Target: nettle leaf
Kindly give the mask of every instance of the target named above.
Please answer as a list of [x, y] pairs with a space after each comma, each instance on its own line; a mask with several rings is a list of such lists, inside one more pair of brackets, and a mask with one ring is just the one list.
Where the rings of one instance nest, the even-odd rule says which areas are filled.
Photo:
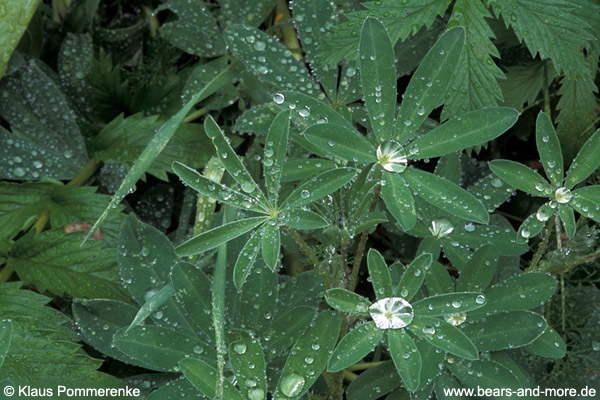
[[498, 58], [500, 55], [492, 40], [495, 36], [486, 19], [493, 17], [483, 1], [458, 0], [454, 5], [448, 26], [458, 25], [465, 28], [465, 44], [456, 68], [452, 76], [450, 88], [444, 99], [445, 106], [442, 114], [443, 118], [460, 115], [468, 111], [497, 106], [497, 102], [503, 99], [498, 81], [504, 82], [504, 73], [494, 62], [493, 57]]
[[439, 319], [427, 316], [415, 315], [413, 323], [407, 328], [417, 336], [420, 337], [436, 347], [447, 352], [466, 359], [473, 360], [478, 359], [478, 353], [477, 349], [473, 343], [462, 331], [450, 324]]
[[328, 372], [338, 372], [362, 360], [367, 355], [374, 350], [381, 340], [385, 331], [376, 327], [373, 321], [361, 325], [353, 329], [341, 339], [331, 356], [327, 368]]
[[397, 91], [396, 84], [396, 73], [393, 47], [385, 28], [379, 21], [373, 18], [367, 18], [362, 27], [359, 48], [359, 61], [363, 94], [366, 108], [371, 121], [371, 126], [376, 137], [382, 142], [391, 138], [395, 120]]
[[574, 13], [577, 6], [564, 0], [551, 0], [541, 4], [534, 0], [509, 0], [501, 2], [494, 1], [490, 4], [496, 13], [502, 17], [507, 27], [512, 27], [519, 40], [525, 43], [534, 57], [539, 54], [542, 59], [551, 58], [555, 67], [559, 72], [563, 72], [568, 76], [573, 76], [579, 73], [583, 65], [583, 54], [581, 50], [588, 40], [589, 36], [589, 25]]
[[[155, 116], [145, 117], [141, 114], [136, 114], [125, 119], [122, 114], [106, 125], [101, 131], [91, 142], [96, 151], [95, 156], [98, 161], [112, 160], [130, 166], [137, 160], [162, 124]], [[147, 168], [146, 172], [163, 180], [167, 180], [166, 172], [170, 172], [172, 162], [177, 161], [196, 168], [204, 165], [212, 155], [208, 141], [201, 126], [197, 124], [184, 124], [177, 129], [173, 136], [151, 165]]]
[[438, 40], [423, 59], [413, 75], [404, 94], [404, 99], [398, 112], [395, 138], [401, 142], [407, 140], [422, 125], [433, 109], [439, 106], [449, 87], [451, 82], [448, 78], [454, 73], [465, 41], [465, 33], [463, 28], [453, 28], [444, 33]]
[[230, 343], [228, 352], [231, 364], [239, 386], [249, 399], [258, 399], [266, 397], [267, 389], [267, 382], [265, 361], [262, 347], [260, 342], [245, 332], [234, 333], [238, 338]]
[[297, 399], [309, 390], [326, 366], [339, 335], [341, 320], [339, 315], [332, 311], [322, 311], [308, 329], [298, 340], [290, 352], [283, 369], [273, 398], [281, 400], [290, 398]]
[[157, 8], [156, 12], [162, 10], [168, 9], [177, 14], [178, 19], [174, 21], [170, 21], [160, 26], [160, 34], [172, 44], [188, 53], [203, 57], [214, 57], [225, 53], [225, 45], [215, 19], [205, 3], [191, 0], [170, 0]]
[[66, 234], [63, 229], [54, 229], [43, 233], [37, 236], [32, 232], [22, 237], [14, 243], [7, 264], [16, 271], [21, 279], [26, 282], [35, 285], [40, 292], [49, 291], [58, 296], [65, 294], [80, 298], [107, 298], [126, 301], [130, 298], [121, 288], [117, 277], [115, 249], [109, 247], [102, 241], [93, 241], [81, 247], [81, 235], [76, 233]]
[[291, 52], [287, 49], [272, 36], [257, 29], [239, 25], [232, 25], [225, 30], [225, 39], [233, 54], [238, 58], [260, 79], [281, 90], [293, 90], [317, 97], [320, 92], [319, 87], [313, 80], [307, 69], [297, 60], [293, 56]]
[[544, 75], [547, 74], [549, 83], [554, 80], [556, 73], [550, 64], [539, 61], [533, 61], [520, 65], [516, 65], [507, 67], [506, 78], [500, 81], [500, 85], [503, 98], [502, 105], [518, 109], [522, 109], [524, 105], [532, 105], [535, 101], [543, 88], [544, 80]]
[[[193, 358], [183, 359], [179, 362], [179, 366], [185, 377], [203, 394], [209, 398], [214, 398], [217, 396], [218, 378], [217, 370], [202, 360]], [[229, 380], [225, 379], [223, 382], [223, 398], [229, 400], [245, 400], [238, 390], [233, 385]]]
[[0, 115], [10, 123], [12, 132], [0, 128], [0, 155], [3, 161], [0, 165], [0, 177], [7, 179], [22, 179], [37, 180], [44, 176], [59, 179], [72, 179], [88, 160], [83, 138], [76, 123], [76, 117], [56, 82], [56, 78], [48, 67], [36, 61], [30, 61], [17, 72], [2, 79], [0, 86]]
[[530, 168], [520, 163], [508, 160], [494, 160], [489, 162], [489, 166], [493, 173], [509, 185], [534, 196], [546, 196], [554, 192], [549, 184], [541, 175]]
[[17, 46], [21, 37], [27, 29], [27, 26], [34, 14], [40, 1], [38, 0], [27, 0], [23, 1], [17, 0], [10, 0], [4, 3], [5, 9], [0, 25], [0, 36], [4, 39], [0, 49], [0, 78], [4, 75], [9, 61], [13, 52]]
[[543, 317], [539, 314], [527, 311], [515, 311], [511, 312], [495, 314], [466, 325], [462, 330], [473, 342], [480, 351], [495, 351], [520, 347], [531, 343], [541, 335], [546, 329], [547, 325]]
[[364, 315], [368, 315], [368, 309], [371, 305], [371, 302], [366, 298], [358, 294], [342, 288], [334, 288], [328, 290], [326, 294], [326, 300], [329, 305], [336, 310], [348, 313], [354, 313]]

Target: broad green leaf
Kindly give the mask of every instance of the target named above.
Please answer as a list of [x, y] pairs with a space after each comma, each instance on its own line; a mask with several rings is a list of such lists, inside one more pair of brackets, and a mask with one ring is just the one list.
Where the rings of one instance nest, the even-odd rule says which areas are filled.
[[463, 313], [480, 308], [485, 304], [486, 300], [482, 294], [477, 292], [459, 292], [457, 293], [449, 293], [436, 295], [425, 298], [416, 302], [412, 303], [415, 314], [435, 317], [436, 316], [442, 316], [454, 313]]
[[208, 116], [204, 124], [206, 134], [212, 141], [218, 156], [222, 164], [231, 177], [239, 184], [243, 192], [256, 198], [260, 203], [264, 205], [266, 201], [263, 192], [242, 163], [240, 159], [235, 152], [226, 138], [223, 132], [211, 116]]
[[0, 49], [0, 78], [4, 75], [8, 63], [13, 52], [17, 46], [21, 37], [25, 33], [28, 24], [35, 12], [40, 1], [38, 0], [9, 0], [3, 3], [3, 9], [2, 18], [0, 21], [0, 37], [4, 38]]
[[407, 328], [416, 335], [422, 338], [434, 346], [447, 352], [466, 359], [473, 360], [478, 359], [478, 350], [470, 339], [459, 329], [439, 319], [431, 317], [416, 315], [411, 325]]
[[555, 187], [561, 187], [564, 177], [564, 169], [562, 151], [560, 143], [550, 117], [545, 112], [539, 112], [536, 122], [536, 143], [540, 158], [542, 164], [546, 175]]
[[72, 305], [72, 310], [74, 318], [85, 341], [97, 350], [110, 357], [129, 364], [145, 367], [147, 365], [126, 354], [117, 349], [113, 343], [113, 337], [116, 332], [127, 327], [136, 315], [138, 309], [129, 304], [113, 300], [75, 300]]
[[490, 360], [499, 364], [508, 369], [519, 381], [522, 388], [527, 388], [531, 387], [533, 382], [531, 377], [528, 373], [527, 376], [523, 371], [523, 370], [509, 355], [508, 351], [502, 351], [498, 352], [494, 352], [490, 354]]
[[433, 110], [440, 105], [451, 83], [450, 79], [456, 67], [465, 42], [465, 32], [463, 28], [456, 27], [445, 32], [428, 52], [413, 75], [405, 92], [397, 118], [395, 139], [404, 143], [418, 129]]
[[11, 320], [2, 320], [0, 323], [0, 366], [1, 368], [11, 343], [13, 329], [13, 325]]
[[327, 368], [328, 372], [338, 372], [360, 361], [371, 352], [374, 350], [381, 340], [385, 331], [376, 327], [374, 322], [370, 321], [357, 327], [352, 330], [342, 338], [333, 352], [329, 361]]
[[310, 126], [305, 132], [306, 139], [326, 152], [344, 160], [363, 164], [372, 163], [377, 161], [375, 148], [366, 138], [355, 129], [351, 129], [344, 126], [338, 125], [331, 123], [323, 123]]
[[566, 345], [562, 338], [555, 330], [548, 326], [542, 335], [541, 335], [532, 342], [523, 348], [528, 352], [543, 357], [555, 359], [560, 359], [564, 357], [566, 353]]
[[36, 236], [33, 231], [19, 238], [13, 245], [9, 256], [6, 261], [7, 265], [16, 271], [22, 281], [32, 284], [41, 292], [49, 291], [58, 296], [67, 294], [73, 297], [84, 298], [107, 298], [124, 301], [128, 301], [129, 297], [123, 290], [117, 276], [116, 251], [101, 240], [95, 241], [81, 246], [81, 232], [66, 234], [64, 228], [46, 231]]
[[548, 182], [539, 174], [528, 167], [515, 161], [505, 160], [494, 160], [489, 162], [489, 166], [493, 173], [506, 183], [509, 185], [534, 196], [548, 196], [554, 192]]
[[153, 138], [144, 149], [140, 155], [136, 160], [107, 207], [100, 216], [86, 237], [86, 241], [91, 236], [109, 214], [124, 197], [128, 194], [130, 190], [148, 169], [152, 163], [158, 156], [165, 147], [183, 121], [186, 116], [196, 103], [202, 100], [218, 90], [221, 86], [229, 81], [229, 67], [227, 67], [205, 86], [202, 90], [197, 93], [174, 115], [159, 128]]
[[260, 79], [280, 89], [292, 89], [316, 97], [320, 92], [319, 86], [313, 80], [307, 69], [273, 36], [257, 29], [236, 24], [227, 28], [224, 36], [227, 44], [235, 56], [239, 59]]
[[526, 273], [510, 278], [491, 287], [483, 292], [487, 300], [487, 304], [480, 309], [475, 311], [474, 314], [491, 314], [503, 311], [514, 311], [530, 309], [541, 305], [555, 293], [557, 285], [555, 280], [551, 275], [540, 273]]
[[142, 306], [137, 313], [135, 317], [125, 331], [127, 333], [137, 326], [142, 325], [147, 318], [153, 313], [159, 309], [164, 303], [172, 297], [175, 292], [175, 290], [171, 284], [167, 284], [167, 285], [150, 296], [147, 300]]
[[228, 352], [231, 365], [239, 386], [248, 399], [252, 400], [266, 398], [267, 388], [266, 366], [262, 347], [259, 341], [246, 332], [237, 332], [233, 335], [239, 337], [230, 343]]
[[329, 160], [311, 158], [313, 159], [309, 159], [289, 160], [284, 163], [282, 170], [282, 182], [289, 182], [306, 179], [317, 174], [336, 167], [336, 163]]
[[384, 26], [376, 18], [368, 18], [363, 22], [359, 46], [359, 61], [364, 101], [371, 121], [372, 128], [379, 142], [383, 142], [391, 138], [394, 127], [397, 99], [395, 57], [392, 44]]
[[451, 277], [447, 270], [443, 265], [436, 261], [431, 264], [430, 267], [426, 273], [425, 276], [426, 285], [431, 295], [442, 294], [452, 292], [454, 289], [454, 285]]
[[468, 188], [468, 191], [481, 201], [489, 212], [492, 212], [506, 202], [514, 193], [514, 188], [508, 185], [495, 175], [490, 173]]
[[253, 217], [231, 222], [214, 228], [190, 239], [179, 245], [176, 249], [179, 256], [189, 256], [201, 253], [215, 248], [222, 244], [238, 237], [248, 232], [266, 221], [266, 217]]
[[493, 244], [489, 244], [481, 247], [475, 251], [465, 266], [461, 270], [460, 275], [456, 283], [456, 289], [459, 291], [482, 291], [488, 287], [494, 276], [498, 263], [498, 252]]
[[482, 145], [498, 137], [512, 127], [518, 119], [519, 114], [515, 109], [495, 107], [471, 112], [449, 119], [448, 121], [412, 142], [409, 158], [425, 159], [438, 157], [474, 146]]
[[[201, 392], [210, 399], [215, 398], [217, 393], [218, 379], [217, 371], [203, 360], [193, 358], [183, 359], [179, 362], [180, 370], [189, 381]], [[233, 385], [229, 380], [225, 379], [223, 382], [223, 400], [245, 400], [238, 390]]]
[[367, 262], [369, 274], [375, 292], [376, 298], [380, 300], [386, 298], [393, 297], [393, 290], [389, 268], [382, 255], [375, 249], [371, 248], [368, 252], [367, 257]]
[[[339, 335], [341, 320], [339, 315], [332, 311], [322, 311], [308, 329], [302, 335], [291, 350], [281, 374], [274, 396], [274, 400], [280, 400], [297, 399], [309, 390], [326, 366]], [[306, 363], [308, 357], [312, 362]]]
[[323, 217], [316, 213], [311, 211], [300, 209], [294, 209], [285, 213], [285, 217], [282, 216], [281, 221], [287, 226], [294, 229], [306, 230], [310, 230], [324, 228], [328, 226], [329, 222], [324, 219]]
[[[513, 374], [505, 367], [500, 364], [487, 360], [465, 361], [467, 360], [457, 360], [453, 363], [447, 363], [448, 368], [456, 378], [469, 387], [493, 389], [509, 388], [513, 390], [513, 393], [522, 388], [521, 383], [514, 374]], [[512, 398], [508, 396], [502, 396], [502, 398]], [[480, 373], [473, 373], [475, 371]]]
[[489, 223], [489, 214], [481, 202], [468, 192], [457, 185], [437, 176], [425, 171], [418, 170], [414, 168], [408, 168], [403, 175], [412, 191], [421, 197], [426, 201], [452, 214], [464, 219], [485, 224]]
[[270, 269], [275, 270], [279, 259], [280, 249], [280, 230], [278, 226], [268, 223], [264, 225], [262, 239], [261, 251], [262, 257], [265, 262]]
[[281, 179], [283, 167], [287, 153], [291, 110], [283, 111], [276, 116], [270, 128], [266, 139], [263, 162], [266, 187], [268, 195], [276, 204], [281, 186]]
[[577, 183], [581, 182], [591, 175], [600, 165], [600, 130], [597, 130], [585, 143], [582, 147], [569, 168], [565, 182], [565, 187], [568, 189], [572, 189]]
[[253, 106], [243, 112], [237, 119], [233, 130], [240, 133], [250, 133], [263, 136], [266, 136], [276, 114], [276, 110], [273, 110], [271, 103], [266, 103]]
[[395, 330], [387, 330], [390, 350], [390, 354], [402, 381], [407, 390], [414, 391], [419, 387], [420, 379], [420, 375], [422, 364], [421, 355], [414, 341], [405, 330], [399, 329]]
[[299, 306], [297, 307], [288, 309], [277, 318], [272, 323], [265, 331], [262, 335], [261, 338], [264, 343], [264, 351], [267, 358], [273, 358], [278, 356], [293, 345], [309, 326], [313, 319], [316, 311], [311, 307], [307, 306]]
[[576, 223], [574, 214], [573, 210], [569, 205], [565, 204], [558, 204], [558, 214], [564, 226], [565, 231], [570, 239], [575, 235], [576, 227]]
[[255, 230], [252, 234], [240, 252], [234, 267], [233, 278], [234, 284], [237, 289], [241, 290], [244, 283], [251, 271], [261, 248], [261, 242], [263, 238], [263, 230]]
[[283, 202], [281, 207], [289, 209], [298, 208], [311, 203], [337, 190], [349, 182], [356, 174], [356, 170], [348, 168], [337, 168], [319, 174], [311, 178], [306, 180], [295, 189]]
[[173, 170], [185, 184], [200, 193], [216, 200], [220, 202], [242, 210], [252, 210], [261, 213], [265, 212], [264, 207], [256, 199], [241, 192], [230, 188], [220, 183], [214, 181], [205, 177], [193, 169], [179, 162], [175, 162], [172, 166]]
[[372, 303], [366, 298], [358, 294], [342, 288], [334, 288], [328, 290], [326, 294], [326, 300], [329, 305], [336, 310], [348, 313], [364, 315], [369, 315], [368, 310]]
[[467, 325], [463, 328], [463, 332], [469, 337], [480, 351], [494, 351], [515, 348], [523, 346], [532, 342], [542, 334], [547, 326], [545, 320], [539, 314], [528, 311], [514, 311], [512, 312], [502, 313], [491, 315]]
[[392, 391], [400, 385], [400, 380], [396, 369], [392, 361], [385, 361], [380, 364], [363, 372], [355, 380], [351, 382], [347, 389], [346, 394], [349, 400], [375, 400]]
[[539, 208], [535, 214], [532, 214], [525, 219], [519, 228], [516, 240], [522, 243], [526, 243], [529, 239], [538, 235], [546, 225], [547, 221], [555, 212], [555, 207], [550, 203], [545, 203]]
[[405, 180], [401, 174], [394, 173], [387, 171], [383, 171], [383, 180], [385, 180], [385, 185], [381, 189], [381, 196], [388, 210], [405, 231], [412, 229], [417, 221], [417, 217], [415, 209], [414, 200], [413, 196]]
[[425, 253], [416, 257], [406, 269], [400, 281], [394, 292], [409, 302], [414, 297], [423, 284], [425, 277], [432, 263], [432, 255]]
[[201, 357], [205, 359], [209, 362], [213, 362], [216, 357], [216, 352], [213, 347], [199, 340], [187, 335], [172, 330], [151, 325], [138, 326], [127, 332], [123, 329], [115, 333], [113, 342], [117, 349], [130, 356], [135, 358], [147, 368], [154, 370], [169, 372], [178, 371], [178, 364], [180, 360], [190, 357]]
[[211, 311], [211, 281], [199, 268], [188, 263], [182, 262], [178, 262], [173, 267], [171, 271], [171, 282], [175, 291], [176, 300], [184, 308], [187, 319], [193, 322], [196, 328], [196, 332], [203, 332], [207, 341], [213, 342], [214, 333], [209, 316]]

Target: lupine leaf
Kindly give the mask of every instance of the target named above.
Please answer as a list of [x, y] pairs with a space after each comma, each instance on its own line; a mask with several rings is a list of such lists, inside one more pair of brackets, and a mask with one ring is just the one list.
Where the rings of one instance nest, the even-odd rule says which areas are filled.
[[409, 330], [418, 336], [424, 339], [432, 345], [445, 351], [465, 359], [474, 360], [478, 358], [478, 352], [476, 347], [466, 335], [459, 329], [439, 319], [425, 316], [415, 316], [412, 324], [408, 326]]
[[490, 168], [498, 177], [511, 186], [535, 196], [546, 196], [552, 193], [552, 189], [546, 180], [539, 174], [523, 164], [508, 160], [494, 160], [489, 163]]
[[432, 316], [432, 317], [445, 315], [455, 313], [462, 313], [477, 309], [481, 307], [485, 304], [485, 298], [481, 293], [475, 292], [460, 292], [456, 293], [449, 293], [432, 296], [426, 298], [413, 303], [414, 312], [419, 315]]
[[363, 136], [357, 130], [330, 123], [325, 124], [318, 124], [310, 126], [305, 132], [307, 139], [312, 143], [322, 149], [326, 152], [344, 160], [360, 163], [371, 163], [377, 161], [375, 147]]
[[[215, 398], [217, 391], [217, 387], [218, 375], [215, 369], [204, 361], [194, 358], [190, 358], [186, 359], [182, 359], [179, 363], [179, 366], [185, 377], [202, 393], [209, 398]], [[238, 390], [233, 386], [229, 380], [225, 379], [223, 383], [223, 393], [224, 399], [231, 400], [245, 400]]]
[[405, 330], [397, 329], [399, 330], [388, 330], [388, 340], [390, 348], [390, 354], [403, 383], [407, 390], [414, 391], [419, 387], [420, 379], [420, 375], [422, 364], [421, 355], [415, 343]]
[[326, 300], [329, 305], [336, 310], [348, 313], [354, 313], [364, 315], [368, 315], [368, 309], [372, 303], [368, 299], [358, 294], [342, 288], [334, 288], [328, 290], [326, 296]]
[[255, 230], [252, 234], [240, 252], [235, 264], [233, 275], [234, 284], [238, 290], [240, 290], [251, 271], [261, 248], [262, 230]]
[[229, 344], [229, 358], [239, 386], [249, 399], [259, 398], [266, 395], [267, 391], [267, 381], [265, 360], [261, 343], [246, 332], [236, 332], [237, 339]]
[[18, 0], [14, 1], [8, 1], [3, 4], [5, 6], [0, 26], [0, 36], [4, 39], [0, 48], [0, 79], [4, 74], [11, 55], [17, 46], [21, 37], [24, 33], [30, 20], [33, 16], [37, 7], [40, 2], [39, 0]]
[[281, 189], [281, 179], [284, 162], [287, 153], [288, 143], [289, 128], [291, 111], [283, 111], [275, 117], [267, 135], [265, 147], [263, 163], [264, 167], [265, 181], [268, 195], [276, 204], [278, 198], [280, 187]]
[[8, 320], [0, 321], [0, 368], [4, 362], [5, 357], [8, 352], [10, 345], [12, 337], [13, 330], [13, 326], [12, 321]]
[[405, 231], [412, 229], [417, 221], [417, 216], [414, 203], [414, 198], [404, 179], [401, 174], [393, 173], [388, 171], [384, 171], [382, 177], [386, 183], [381, 189], [381, 196], [388, 210]]
[[326, 369], [331, 372], [338, 372], [362, 360], [367, 355], [374, 350], [383, 337], [384, 331], [376, 327], [374, 322], [370, 321], [357, 327], [352, 330], [342, 338], [333, 352]]
[[294, 190], [282, 203], [282, 207], [293, 208], [297, 208], [311, 203], [333, 192], [348, 183], [356, 174], [356, 170], [348, 168], [338, 168], [324, 172], [305, 181]]
[[495, 274], [498, 262], [498, 252], [493, 244], [489, 244], [481, 247], [475, 251], [467, 263], [462, 269], [458, 281], [457, 279], [456, 287], [458, 291], [481, 291], [487, 288], [491, 282]]
[[394, 296], [393, 295], [393, 291], [390, 273], [389, 269], [382, 255], [376, 249], [370, 249], [367, 256], [367, 262], [369, 273], [377, 299], [382, 299]]
[[267, 222], [263, 229], [262, 241], [261, 250], [262, 257], [265, 262], [270, 269], [275, 270], [278, 259], [279, 261], [280, 247], [280, 231], [278, 226]]
[[565, 186], [567, 189], [571, 189], [578, 183], [584, 180], [600, 166], [600, 130], [597, 130], [585, 143], [582, 147], [569, 168], [565, 182]]
[[548, 326], [542, 335], [541, 335], [531, 343], [525, 346], [524, 349], [530, 353], [544, 357], [555, 359], [560, 359], [564, 357], [566, 353], [566, 345], [562, 338], [555, 330]]
[[398, 285], [395, 290], [396, 294], [409, 301], [414, 297], [423, 284], [426, 274], [432, 262], [432, 256], [426, 253], [420, 255], [414, 259], [406, 269]]
[[367, 370], [360, 374], [357, 379], [351, 382], [347, 390], [347, 396], [349, 400], [375, 400], [397, 388], [401, 384], [395, 367], [392, 361], [384, 361], [383, 363]]
[[525, 243], [530, 238], [534, 237], [540, 233], [546, 225], [546, 222], [550, 216], [554, 214], [555, 210], [550, 203], [546, 203], [538, 209], [536, 213], [532, 214], [526, 218], [519, 228], [517, 236], [517, 240], [522, 243]]
[[539, 112], [536, 122], [536, 142], [542, 165], [546, 174], [555, 187], [560, 187], [564, 178], [564, 169], [562, 152], [559, 140], [551, 120], [547, 113]]
[[558, 204], [558, 214], [563, 224], [565, 229], [565, 233], [567, 233], [568, 237], [571, 238], [575, 235], [576, 227], [576, 223], [574, 214], [573, 210], [569, 205], [563, 204]]

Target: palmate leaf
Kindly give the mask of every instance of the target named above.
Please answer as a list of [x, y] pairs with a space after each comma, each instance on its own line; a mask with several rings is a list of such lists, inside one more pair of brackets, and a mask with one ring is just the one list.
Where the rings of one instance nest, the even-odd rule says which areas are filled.
[[234, 266], [233, 279], [235, 287], [240, 290], [251, 271], [261, 248], [261, 243], [263, 236], [263, 230], [255, 230], [252, 234], [240, 252], [238, 257]]
[[496, 271], [498, 260], [498, 252], [495, 245], [487, 244], [477, 249], [470, 258], [466, 265], [461, 270], [459, 278], [456, 283], [456, 289], [459, 291], [482, 291], [488, 287], [492, 280]]
[[0, 79], [4, 75], [8, 63], [13, 52], [17, 46], [21, 37], [25, 31], [30, 20], [33, 16], [37, 7], [40, 2], [39, 0], [11, 0], [4, 3], [4, 10], [2, 18], [0, 22], [0, 35], [3, 39], [0, 49]]
[[[462, 360], [458, 360], [454, 363], [447, 363], [448, 368], [456, 378], [467, 386], [472, 387], [490, 388], [494, 389], [503, 388], [511, 388], [515, 394], [518, 389], [523, 389], [522, 382], [506, 367], [493, 361], [487, 360], [466, 361]], [[481, 373], [471, 373], [478, 370]]]
[[334, 288], [328, 290], [326, 296], [326, 300], [329, 305], [336, 310], [348, 313], [354, 313], [364, 315], [368, 315], [368, 309], [372, 303], [368, 299], [358, 294], [342, 288]]
[[525, 346], [524, 349], [530, 353], [544, 357], [555, 359], [560, 359], [564, 357], [566, 353], [566, 344], [562, 338], [555, 330], [548, 326], [542, 335], [541, 335], [531, 343]]
[[109, 247], [102, 241], [93, 241], [82, 247], [80, 233], [65, 234], [64, 229], [54, 229], [43, 233], [37, 236], [32, 232], [16, 241], [11, 250], [10, 256], [7, 260], [7, 264], [16, 271], [21, 279], [26, 282], [35, 285], [40, 292], [49, 291], [58, 296], [65, 294], [79, 298], [107, 298], [126, 301], [130, 298], [121, 288], [117, 277], [115, 249]]
[[333, 192], [347, 184], [356, 175], [357, 171], [350, 168], [337, 168], [322, 173], [306, 180], [295, 189], [283, 202], [281, 207], [292, 208], [298, 208], [311, 203]]
[[383, 171], [382, 179], [387, 183], [381, 188], [381, 196], [388, 210], [405, 231], [412, 229], [417, 221], [417, 215], [415, 211], [415, 205], [414, 198], [405, 180], [401, 174], [394, 173], [387, 171]]
[[270, 223], [266, 223], [263, 229], [261, 249], [261, 254], [263, 259], [268, 267], [272, 270], [276, 270], [276, 265], [279, 259], [280, 251], [281, 240], [280, 235], [280, 231], [279, 227], [275, 224]]
[[431, 254], [425, 253], [426, 254], [421, 254], [410, 263], [402, 276], [400, 281], [395, 289], [394, 293], [409, 301], [417, 294], [423, 283], [427, 272], [433, 260]]
[[480, 292], [458, 292], [456, 293], [449, 293], [431, 296], [413, 303], [413, 307], [416, 314], [435, 317], [455, 313], [462, 313], [480, 308], [485, 304], [485, 298]]
[[127, 328], [124, 333], [127, 333], [137, 326], [142, 325], [147, 318], [160, 307], [168, 300], [172, 297], [175, 292], [173, 285], [169, 283], [164, 287], [159, 290], [152, 295], [147, 297], [149, 298], [146, 301], [138, 311], [135, 317], [132, 321]]
[[536, 0], [519, 0], [491, 1], [487, 0], [495, 12], [502, 17], [508, 27], [512, 27], [519, 40], [525, 43], [534, 57], [539, 54], [542, 59], [550, 58], [558, 71], [563, 72], [568, 76], [573, 77], [579, 75], [583, 66], [583, 56], [582, 49], [590, 35], [589, 25], [575, 14], [576, 5], [564, 0], [552, 0], [548, 1]]
[[353, 381], [349, 385], [346, 393], [349, 400], [375, 400], [392, 391], [398, 387], [401, 383], [395, 367], [392, 361], [385, 361], [380, 364], [363, 372]]
[[500, 57], [499, 52], [492, 42], [495, 36], [486, 19], [492, 16], [482, 0], [459, 0], [454, 5], [448, 26], [458, 25], [465, 27], [465, 44], [455, 71], [452, 77], [450, 88], [444, 99], [445, 105], [442, 114], [443, 118], [461, 115], [466, 112], [483, 108], [496, 106], [498, 101], [502, 99], [502, 95], [498, 81], [504, 78], [502, 70], [495, 64], [493, 57]]
[[278, 356], [293, 345], [308, 327], [314, 317], [315, 310], [308, 306], [300, 306], [290, 309], [283, 313], [276, 319], [272, 323], [264, 332], [262, 336], [265, 342], [264, 346], [265, 356], [269, 359]]

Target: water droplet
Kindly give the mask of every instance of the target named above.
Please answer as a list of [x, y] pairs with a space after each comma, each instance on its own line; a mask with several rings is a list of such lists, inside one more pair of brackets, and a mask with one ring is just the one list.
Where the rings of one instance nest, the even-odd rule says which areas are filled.
[[302, 391], [305, 385], [305, 380], [303, 376], [293, 373], [291, 373], [282, 378], [280, 386], [281, 391], [285, 396], [290, 397], [294, 397], [299, 395]]
[[453, 232], [454, 226], [450, 220], [446, 218], [442, 218], [440, 219], [436, 219], [431, 222], [431, 226], [429, 230], [432, 235], [437, 238], [442, 238], [448, 235]]
[[481, 304], [480, 305], [485, 303], [486, 299], [484, 295], [477, 295], [475, 301], [477, 304]]
[[400, 173], [406, 170], [408, 162], [405, 149], [398, 143], [394, 141], [390, 141], [384, 145], [380, 145], [377, 149], [376, 154], [378, 161], [382, 168], [388, 171]]
[[393, 297], [389, 298], [385, 298], [374, 303], [369, 309], [370, 314], [378, 329], [398, 329], [403, 328], [410, 324], [414, 318], [414, 314], [412, 305], [404, 299], [399, 297]]
[[233, 347], [233, 350], [238, 354], [243, 354], [246, 352], [247, 348], [246, 344], [242, 342], [236, 342]]

